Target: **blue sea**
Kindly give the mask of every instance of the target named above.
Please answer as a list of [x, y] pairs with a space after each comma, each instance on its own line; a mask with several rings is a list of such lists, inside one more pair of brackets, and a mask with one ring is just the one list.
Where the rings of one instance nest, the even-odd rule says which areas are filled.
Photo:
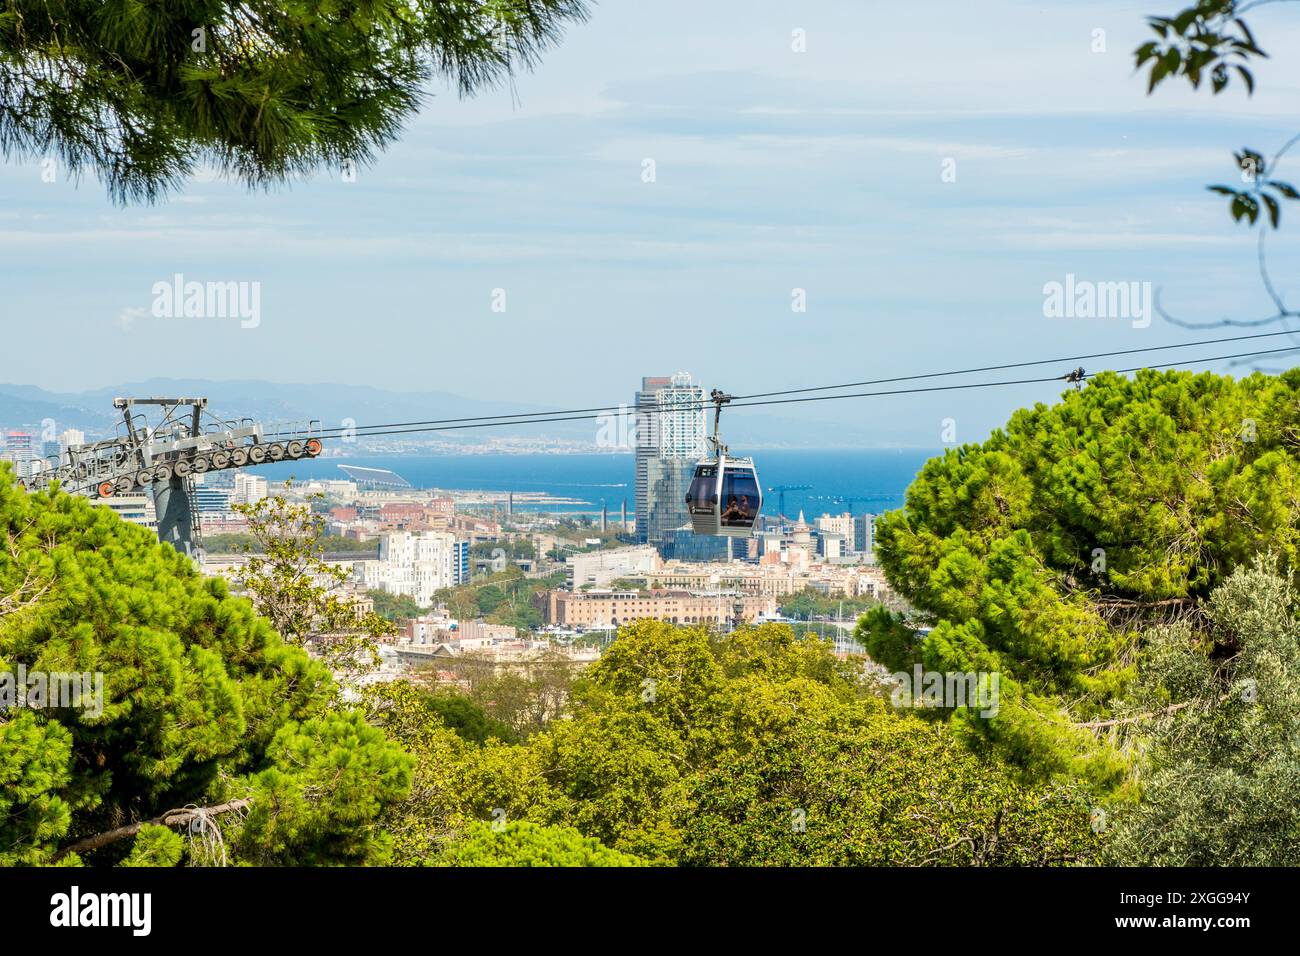
[[[272, 481], [294, 478], [345, 478], [338, 465], [346, 464], [393, 470], [416, 487], [484, 491], [544, 492], [554, 496], [580, 500], [582, 504], [537, 506], [537, 510], [583, 512], [599, 511], [603, 502], [614, 515], [626, 498], [629, 514], [635, 510], [634, 459], [631, 454], [526, 454], [522, 455], [407, 456], [383, 455], [329, 458], [261, 466], [257, 471]], [[776, 514], [779, 495], [766, 489], [781, 485], [810, 485], [808, 490], [786, 492], [785, 511], [791, 515], [802, 509], [811, 515], [848, 510], [851, 498], [854, 513], [877, 513], [902, 507], [905, 490], [926, 460], [940, 452], [920, 449], [834, 450], [773, 450], [754, 453], [765, 495], [764, 513]]]

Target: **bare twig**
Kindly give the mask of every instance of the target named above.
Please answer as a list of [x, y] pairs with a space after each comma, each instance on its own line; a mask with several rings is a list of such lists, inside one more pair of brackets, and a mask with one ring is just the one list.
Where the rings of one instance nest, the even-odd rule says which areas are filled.
[[50, 582], [38, 584], [35, 572], [30, 570], [26, 573], [23, 583], [18, 588], [8, 595], [0, 596], [0, 619], [34, 605], [50, 588]]

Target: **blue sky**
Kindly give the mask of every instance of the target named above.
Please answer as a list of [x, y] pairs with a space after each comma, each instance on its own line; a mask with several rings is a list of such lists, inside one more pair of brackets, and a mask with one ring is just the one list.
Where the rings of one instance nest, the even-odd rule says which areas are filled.
[[[1232, 90], [1216, 98], [1169, 86], [1147, 99], [1130, 51], [1145, 38], [1144, 15], [1175, 12], [1179, 1], [923, 3], [607, 0], [515, 87], [465, 101], [441, 89], [398, 144], [349, 184], [330, 172], [266, 195], [202, 176], [172, 200], [152, 207], [114, 208], [96, 181], [42, 183], [38, 163], [0, 166], [0, 251], [4, 256], [0, 380], [67, 390], [164, 375], [364, 384], [569, 407], [629, 399], [641, 375], [688, 370], [709, 385], [744, 393], [1198, 338], [1160, 322], [1044, 318], [1042, 287], [1071, 273], [1096, 281], [1152, 281], [1170, 308], [1198, 319], [1266, 314], [1251, 237], [1203, 186], [1232, 179], [1231, 150], [1250, 144], [1268, 155], [1298, 129], [1300, 11], [1265, 5], [1250, 21], [1270, 60], [1257, 67], [1258, 94]], [[980, 437], [1020, 405], [1054, 397], [1051, 385], [830, 403], [781, 411], [782, 417], [842, 423], [869, 442], [935, 445], [943, 417], [956, 418], [961, 440]], [[147, 316], [153, 284], [181, 272], [187, 279], [260, 281], [262, 323], [246, 330], [233, 320], [165, 320]], [[1277, 277], [1295, 276], [1300, 258], [1300, 203], [1294, 206], [1272, 255]], [[793, 288], [807, 289], [807, 313], [791, 312]], [[490, 311], [495, 288], [506, 289], [506, 312]], [[806, 31], [806, 53], [791, 50], [793, 30]], [[940, 179], [944, 160], [956, 160], [956, 182]], [[644, 159], [655, 160], [656, 182], [642, 182]], [[1105, 30], [1106, 53], [1092, 52], [1096, 29]], [[1282, 175], [1300, 182], [1300, 154]]]

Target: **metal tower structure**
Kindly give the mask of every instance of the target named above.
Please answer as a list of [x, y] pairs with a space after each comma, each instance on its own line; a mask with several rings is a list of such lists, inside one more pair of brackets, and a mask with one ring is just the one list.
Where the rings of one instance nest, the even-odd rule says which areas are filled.
[[[64, 491], [99, 500], [133, 492], [154, 494], [159, 539], [187, 555], [194, 555], [199, 539], [198, 513], [195, 501], [193, 476], [228, 469], [318, 456], [322, 448], [319, 421], [278, 423], [269, 428], [251, 419], [223, 420], [209, 412], [207, 398], [116, 398], [113, 404], [124, 415], [114, 438], [68, 448], [66, 456], [18, 482], [32, 492], [57, 482]], [[157, 409], [160, 419], [152, 425], [142, 409]]]
[[770, 487], [766, 490], [778, 493], [778, 514], [784, 517], [786, 513], [785, 504], [785, 496], [787, 492], [804, 491], [811, 490], [812, 486], [805, 484], [794, 484], [792, 485], [778, 485]]
[[893, 495], [878, 494], [874, 495], [861, 495], [843, 496], [839, 495], [823, 496], [813, 496], [812, 501], [823, 501], [833, 504], [843, 504], [851, 513], [855, 504], [864, 504], [874, 501], [886, 501], [891, 499]]

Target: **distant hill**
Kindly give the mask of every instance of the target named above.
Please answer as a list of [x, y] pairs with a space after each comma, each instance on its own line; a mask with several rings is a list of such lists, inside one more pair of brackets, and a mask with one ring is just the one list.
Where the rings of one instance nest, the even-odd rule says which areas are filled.
[[0, 384], [0, 427], [25, 427], [37, 432], [42, 422], [48, 419], [54, 420], [59, 431], [69, 427], [90, 431], [98, 431], [111, 428], [114, 418], [111, 402], [105, 407], [97, 408], [81, 396], [70, 396], [53, 393], [31, 386]]
[[[441, 391], [403, 392], [375, 387], [324, 383], [285, 384], [254, 380], [224, 381], [158, 378], [74, 393], [51, 392], [34, 386], [0, 384], [0, 426], [38, 429], [43, 420], [52, 418], [58, 431], [71, 427], [94, 433], [111, 432], [121, 417], [111, 405], [114, 396], [206, 396], [214, 413], [226, 418], [247, 417], [267, 422], [319, 419], [325, 428], [340, 427], [350, 418], [359, 426], [551, 411], [556, 407], [469, 398]], [[724, 417], [725, 437], [736, 450], [767, 447], [860, 447], [894, 443], [883, 423], [867, 421], [850, 427], [811, 420], [778, 417], [739, 409]], [[495, 427], [491, 429], [456, 429], [434, 433], [441, 440], [459, 444], [479, 443], [488, 437], [536, 437], [595, 442], [598, 423], [586, 420]]]
[[[82, 402], [111, 407], [112, 397], [119, 395], [152, 396], [207, 396], [214, 412], [224, 416], [254, 417], [269, 420], [319, 419], [327, 425], [337, 425], [344, 419], [353, 419], [362, 424], [502, 414], [521, 410], [518, 405], [465, 398], [445, 392], [400, 392], [373, 387], [324, 383], [306, 384], [280, 384], [254, 380], [217, 381], [196, 379], [150, 379], [82, 393], [76, 397]], [[543, 407], [535, 406], [523, 411], [543, 411]]]
[[[360, 425], [505, 414], [520, 411], [545, 411], [541, 406], [522, 408], [516, 404], [469, 399], [443, 392], [406, 393], [363, 386], [328, 384], [282, 384], [251, 380], [219, 381], [195, 379], [152, 379], [74, 393], [54, 393], [32, 386], [0, 384], [0, 425], [37, 427], [43, 419], [52, 418], [60, 430], [72, 427], [94, 432], [113, 428], [120, 416], [111, 403], [116, 396], [208, 397], [210, 410], [223, 418], [249, 417], [267, 422], [318, 419], [326, 427], [340, 427], [348, 418]], [[560, 429], [553, 431], [587, 434], [591, 429]]]

